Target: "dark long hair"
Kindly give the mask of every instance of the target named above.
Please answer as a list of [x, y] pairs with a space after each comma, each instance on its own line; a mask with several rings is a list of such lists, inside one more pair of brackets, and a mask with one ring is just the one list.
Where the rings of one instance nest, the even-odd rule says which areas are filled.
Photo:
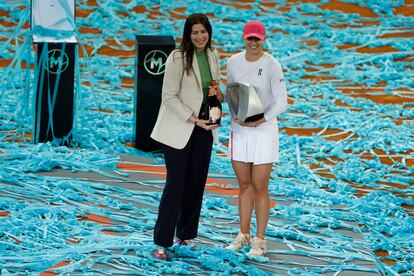
[[183, 32], [182, 40], [179, 49], [185, 57], [185, 62], [184, 66], [188, 75], [190, 69], [192, 68], [193, 56], [194, 56], [195, 48], [191, 40], [191, 34], [193, 25], [198, 24], [202, 24], [209, 34], [209, 38], [207, 43], [205, 47], [205, 50], [209, 48], [211, 49], [212, 27], [206, 15], [201, 13], [197, 13], [191, 15], [186, 19]]

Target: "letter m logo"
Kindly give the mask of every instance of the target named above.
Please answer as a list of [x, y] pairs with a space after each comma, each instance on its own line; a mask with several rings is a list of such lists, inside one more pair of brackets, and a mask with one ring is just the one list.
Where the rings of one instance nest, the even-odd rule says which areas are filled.
[[153, 69], [156, 67], [156, 68], [160, 68], [163, 64], [163, 61], [161, 57], [160, 57], [156, 60], [155, 58], [151, 58], [150, 68]]
[[61, 65], [63, 61], [61, 57], [58, 57], [56, 60], [54, 56], [52, 56], [49, 61], [49, 66], [50, 68], [54, 68], [56, 66], [58, 67], [60, 63]]

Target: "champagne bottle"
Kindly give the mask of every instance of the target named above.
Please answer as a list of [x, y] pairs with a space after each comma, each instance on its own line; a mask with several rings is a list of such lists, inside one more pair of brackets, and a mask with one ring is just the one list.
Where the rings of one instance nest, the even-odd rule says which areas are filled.
[[[208, 103], [207, 101], [208, 111], [208, 118], [210, 122], [206, 124], [209, 125], [220, 125], [221, 120], [222, 108], [221, 104], [219, 100], [216, 95], [212, 95], [214, 96], [209, 96]], [[211, 83], [211, 87], [212, 85], [217, 92], [218, 90], [218, 86], [216, 80], [212, 80]]]

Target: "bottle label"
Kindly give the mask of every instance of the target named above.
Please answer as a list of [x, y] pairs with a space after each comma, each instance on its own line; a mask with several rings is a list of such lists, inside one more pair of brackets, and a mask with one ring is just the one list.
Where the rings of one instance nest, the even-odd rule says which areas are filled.
[[209, 118], [212, 123], [214, 123], [221, 118], [221, 111], [219, 107], [210, 107], [209, 110]]

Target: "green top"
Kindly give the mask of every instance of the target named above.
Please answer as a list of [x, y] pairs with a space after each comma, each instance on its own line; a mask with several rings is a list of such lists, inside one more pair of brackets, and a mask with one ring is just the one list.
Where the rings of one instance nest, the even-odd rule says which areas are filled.
[[204, 98], [203, 96], [203, 103], [206, 103], [208, 100], [208, 92], [209, 88], [208, 88], [211, 83], [212, 79], [211, 73], [208, 61], [207, 55], [205, 51], [196, 51], [197, 62], [198, 62], [201, 78], [201, 80]]

